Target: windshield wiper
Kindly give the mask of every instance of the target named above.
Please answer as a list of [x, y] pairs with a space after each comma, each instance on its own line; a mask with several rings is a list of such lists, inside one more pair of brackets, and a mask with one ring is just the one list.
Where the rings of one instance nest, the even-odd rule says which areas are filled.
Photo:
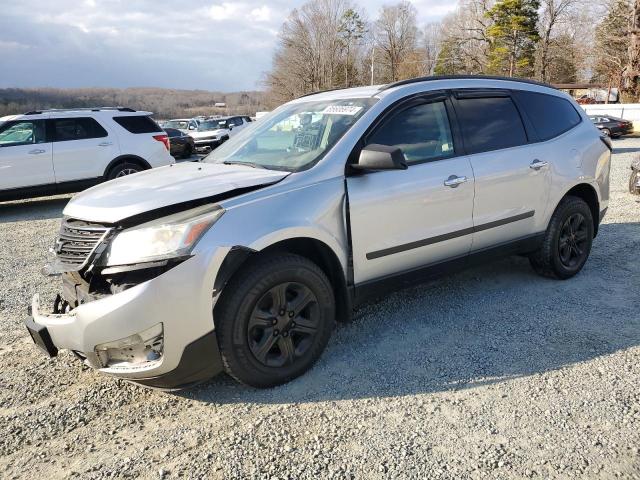
[[224, 161], [223, 164], [228, 165], [241, 165], [250, 167], [255, 168], [265, 169], [265, 167], [256, 164], [251, 162], [233, 161]]

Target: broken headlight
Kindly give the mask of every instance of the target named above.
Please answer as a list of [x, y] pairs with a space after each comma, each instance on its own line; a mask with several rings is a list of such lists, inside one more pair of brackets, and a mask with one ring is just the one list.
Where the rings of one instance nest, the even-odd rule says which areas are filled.
[[107, 253], [107, 266], [134, 264], [172, 258], [189, 254], [198, 241], [204, 234], [223, 214], [224, 210], [217, 206], [203, 206], [142, 224], [118, 233], [109, 246]]

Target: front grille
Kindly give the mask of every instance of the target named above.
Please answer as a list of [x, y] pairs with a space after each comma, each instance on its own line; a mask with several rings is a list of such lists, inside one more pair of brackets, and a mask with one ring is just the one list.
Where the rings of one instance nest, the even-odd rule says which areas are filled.
[[109, 232], [109, 228], [99, 224], [95, 224], [67, 218], [63, 220], [60, 231], [55, 243], [54, 251], [59, 262], [76, 270], [81, 269], [86, 263], [96, 248]]

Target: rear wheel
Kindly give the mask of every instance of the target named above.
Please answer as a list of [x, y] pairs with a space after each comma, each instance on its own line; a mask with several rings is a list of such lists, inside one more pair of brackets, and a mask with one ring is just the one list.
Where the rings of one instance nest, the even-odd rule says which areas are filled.
[[611, 131], [609, 129], [605, 128], [606, 129], [602, 129], [602, 133], [609, 137], [611, 137]]
[[111, 169], [107, 177], [110, 181], [111, 180], [125, 176], [142, 171], [143, 169], [137, 164], [129, 162], [124, 162], [117, 165]]
[[191, 157], [193, 152], [192, 149], [191, 145], [187, 144], [184, 149], [182, 157], [183, 159], [187, 159]]
[[591, 248], [594, 232], [594, 223], [591, 211], [585, 201], [578, 197], [568, 196], [563, 199], [552, 216], [541, 248], [530, 256], [530, 262], [535, 271], [544, 276], [559, 279], [567, 279], [573, 277], [582, 269], [588, 258]]
[[307, 371], [317, 360], [328, 343], [335, 320], [335, 304], [333, 290], [327, 277], [319, 267], [305, 258], [291, 254], [284, 253], [263, 258], [230, 281], [216, 313], [215, 323], [221, 355], [227, 373], [240, 382], [259, 388], [268, 388], [288, 382]]

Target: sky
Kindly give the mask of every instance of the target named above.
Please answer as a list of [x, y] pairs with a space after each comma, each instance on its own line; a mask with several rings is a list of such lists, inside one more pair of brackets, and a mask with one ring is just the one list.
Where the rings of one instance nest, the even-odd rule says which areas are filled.
[[[172, 1], [162, 0], [21, 0], [0, 5], [0, 88], [15, 87], [155, 87], [231, 91], [258, 89], [264, 72], [269, 70], [280, 27], [292, 9], [301, 6], [305, 1], [261, 0], [222, 1], [190, 0]], [[455, 7], [455, 0], [412, 0], [419, 13], [418, 24], [440, 19]], [[373, 19], [382, 5], [393, 0], [359, 1], [369, 18]]]

